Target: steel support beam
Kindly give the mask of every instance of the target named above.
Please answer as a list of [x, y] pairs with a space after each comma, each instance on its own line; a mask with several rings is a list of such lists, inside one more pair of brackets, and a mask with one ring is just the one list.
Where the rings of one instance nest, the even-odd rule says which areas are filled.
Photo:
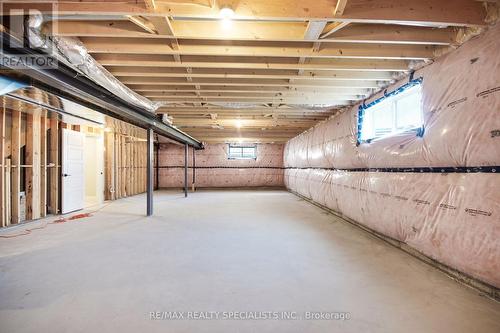
[[155, 150], [155, 178], [154, 189], [157, 190], [159, 189], [159, 148], [160, 150], [158, 141], [154, 146]]
[[189, 147], [187, 143], [185, 145], [185, 157], [184, 176], [184, 192], [186, 198], [188, 194], [188, 149]]
[[153, 129], [148, 129], [147, 132], [147, 212], [146, 216], [153, 216], [153, 140], [153, 136], [154, 134]]
[[196, 169], [195, 151], [196, 151], [193, 147], [192, 153], [193, 157], [192, 155], [192, 190], [194, 193], [195, 189], [196, 171]]
[[145, 129], [152, 128], [158, 134], [180, 143], [186, 143], [198, 149], [203, 149], [202, 143], [189, 135], [163, 122], [153, 113], [130, 104], [98, 85], [88, 78], [80, 74], [72, 68], [61, 62], [57, 62], [55, 58], [40, 51], [25, 47], [21, 41], [6, 32], [1, 32], [0, 58], [11, 60], [5, 63], [22, 63], [22, 57], [31, 57], [41, 56], [52, 60], [53, 64], [57, 63], [57, 68], [34, 67], [24, 68], [13, 68], [16, 74], [9, 71], [8, 76], [18, 79], [54, 95], [64, 98], [110, 116]]

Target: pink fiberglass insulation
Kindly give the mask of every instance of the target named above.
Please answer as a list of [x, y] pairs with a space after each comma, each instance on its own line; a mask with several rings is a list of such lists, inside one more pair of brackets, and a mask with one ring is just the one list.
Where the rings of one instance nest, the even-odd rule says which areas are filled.
[[[288, 188], [377, 231], [407, 244], [424, 254], [448, 266], [500, 288], [500, 176], [497, 169], [500, 164], [500, 56], [500, 25], [496, 25], [480, 36], [466, 43], [456, 50], [439, 58], [432, 64], [417, 71], [414, 76], [423, 78], [422, 89], [425, 133], [420, 137], [408, 132], [357, 145], [357, 123], [358, 105], [323, 122], [288, 142], [284, 152], [285, 168], [285, 184]], [[467, 172], [468, 167], [489, 167], [489, 172]], [[388, 172], [387, 168], [410, 168], [407, 172]], [[411, 168], [433, 168], [435, 172], [417, 172]], [[439, 172], [441, 168], [463, 168], [451, 173]], [[407, 78], [388, 88], [389, 91], [407, 82]], [[379, 168], [378, 173], [367, 169]]]
[[[228, 160], [228, 144], [207, 144], [204, 150], [196, 151], [195, 156], [196, 170], [195, 181], [196, 187], [255, 187], [264, 186], [279, 187], [284, 186], [283, 177], [283, 145], [277, 144], [257, 144], [257, 159], [241, 160]], [[161, 144], [159, 152], [159, 187], [164, 188], [178, 188], [184, 186], [184, 147], [173, 144]], [[193, 162], [192, 157], [193, 150], [189, 148], [188, 164], [191, 168]], [[188, 169], [188, 185], [192, 184], [192, 168]]]
[[[500, 153], [500, 113], [500, 40], [497, 36], [500, 32], [499, 24], [481, 36], [466, 43], [456, 50], [440, 58], [434, 63], [415, 72], [414, 77], [423, 77], [423, 105], [425, 133], [423, 137], [418, 137], [413, 133], [404, 133], [356, 147], [357, 135], [357, 114], [359, 104], [347, 111], [319, 124], [289, 141], [285, 150], [285, 166], [304, 167], [364, 168], [405, 167], [449, 167], [498, 165]], [[404, 80], [387, 89], [391, 90], [408, 81]], [[382, 95], [378, 94], [366, 103]]]

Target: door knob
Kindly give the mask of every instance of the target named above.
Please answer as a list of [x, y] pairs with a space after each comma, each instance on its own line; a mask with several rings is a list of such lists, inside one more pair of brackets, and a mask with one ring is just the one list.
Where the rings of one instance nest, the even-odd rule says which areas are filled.
[[71, 175], [65, 173], [64, 175], [63, 173], [63, 177], [67, 177]]

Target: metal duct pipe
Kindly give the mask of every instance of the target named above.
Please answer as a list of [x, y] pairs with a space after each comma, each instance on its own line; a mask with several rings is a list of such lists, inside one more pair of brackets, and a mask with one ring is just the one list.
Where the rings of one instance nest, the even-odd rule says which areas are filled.
[[[187, 144], [197, 149], [203, 149], [202, 143], [185, 133], [160, 121], [155, 114], [128, 103], [113, 94], [86, 77], [82, 76], [72, 68], [62, 63], [58, 63], [58, 68], [28, 67], [10, 68], [31, 79], [30, 84], [40, 89], [82, 105], [94, 110], [146, 129], [151, 128], [158, 134], [178, 142]], [[40, 56], [51, 58], [51, 56], [36, 50], [24, 47], [23, 43], [8, 33], [2, 31], [2, 47], [0, 51], [0, 56], [11, 63], [15, 63], [24, 57], [33, 57]]]

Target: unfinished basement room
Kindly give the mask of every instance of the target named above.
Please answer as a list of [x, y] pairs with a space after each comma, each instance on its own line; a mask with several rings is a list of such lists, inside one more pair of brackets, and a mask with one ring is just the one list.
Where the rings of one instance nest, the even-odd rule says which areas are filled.
[[148, 332], [169, 333], [194, 332], [491, 333], [500, 333], [500, 0], [42, 0], [24, 1], [0, 0], [0, 333], [37, 332]]

